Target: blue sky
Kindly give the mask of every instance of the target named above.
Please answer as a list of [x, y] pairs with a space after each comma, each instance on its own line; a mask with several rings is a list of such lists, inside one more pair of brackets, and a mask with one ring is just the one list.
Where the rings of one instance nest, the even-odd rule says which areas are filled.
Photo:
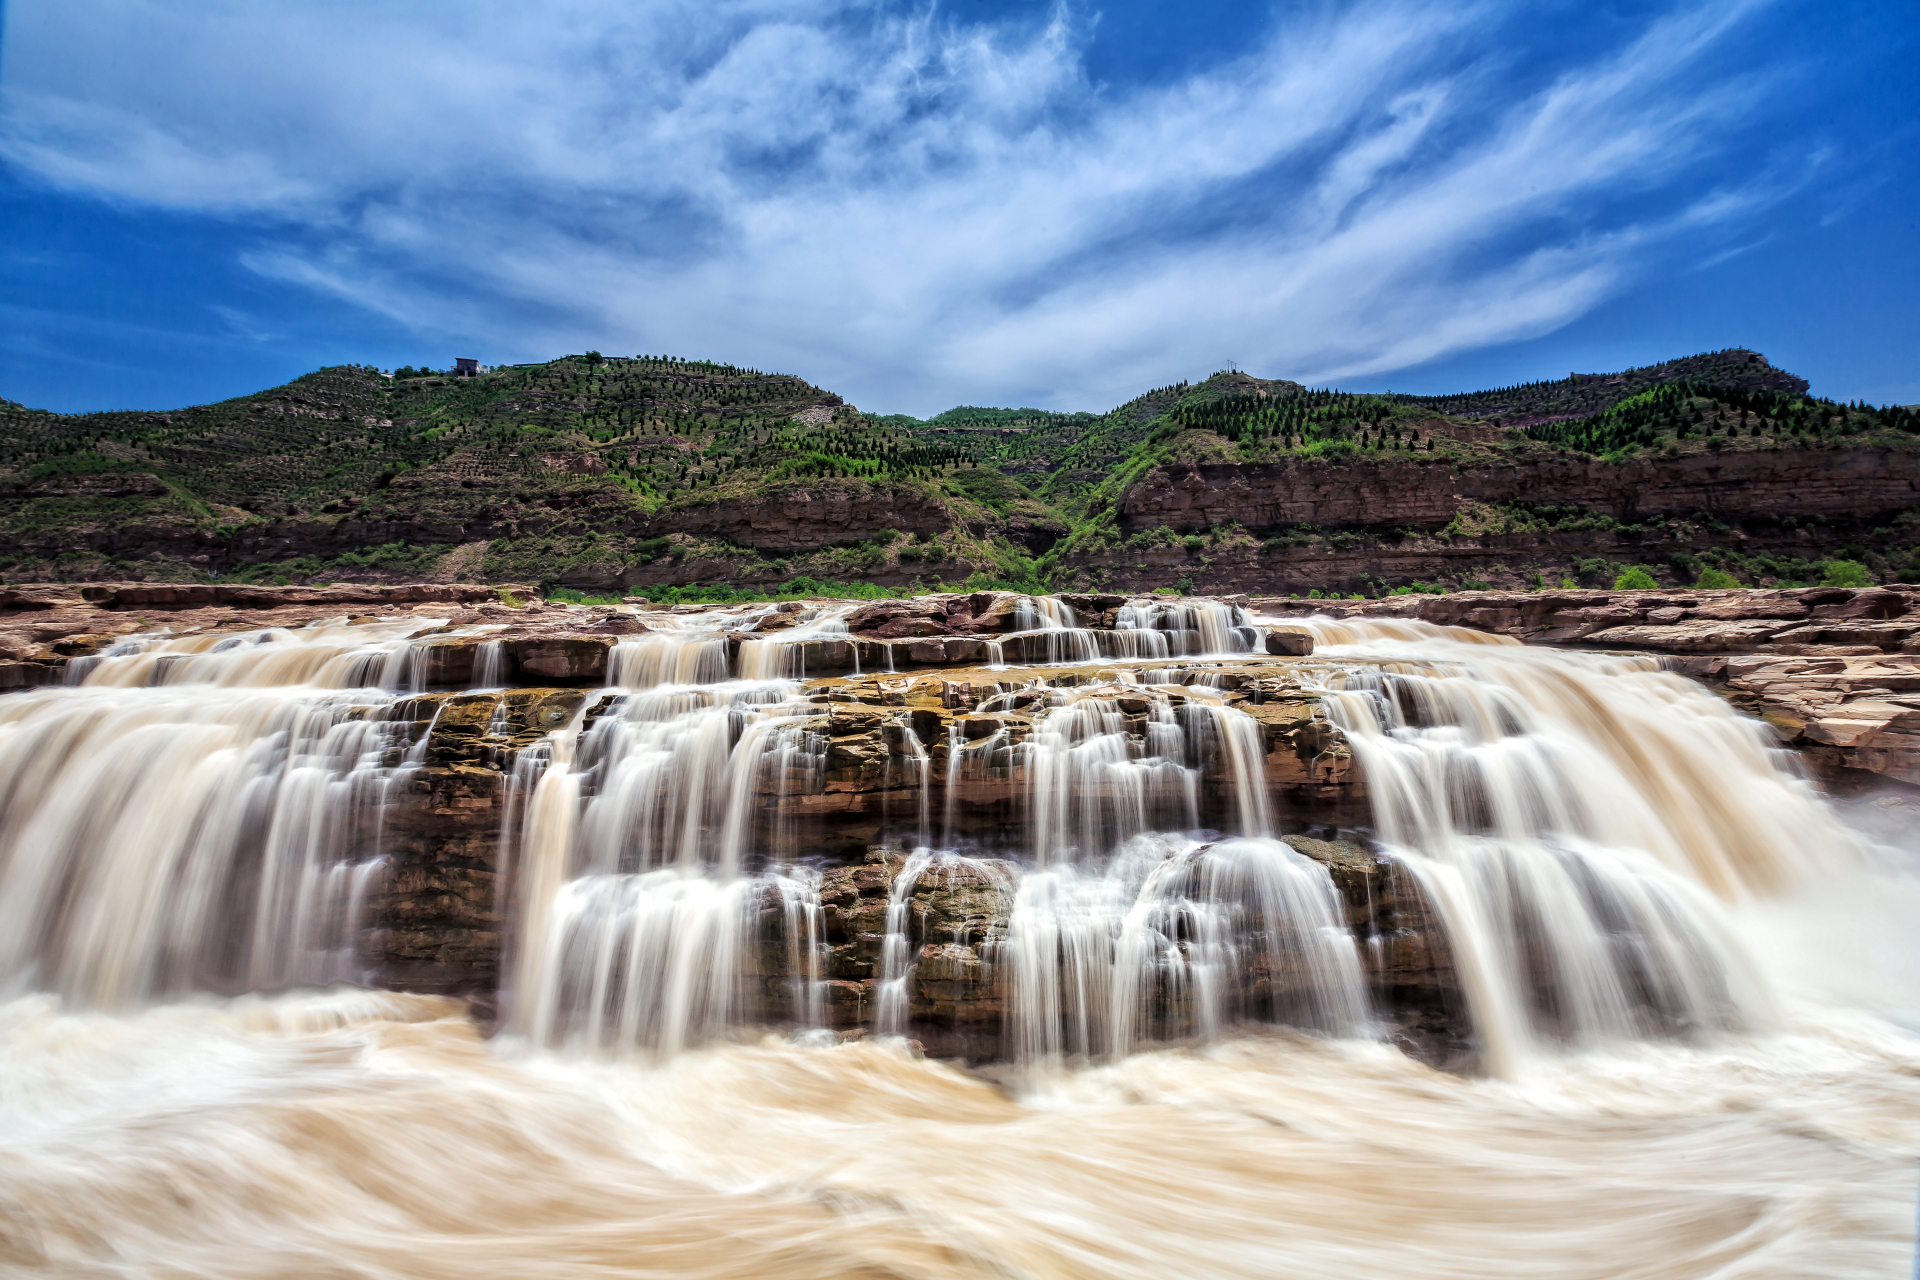
[[1104, 410], [1146, 388], [1224, 367], [1349, 387], [1440, 392], [1633, 365], [1716, 347], [1753, 346], [1837, 398], [1920, 402], [1920, 5], [1892, 3], [1169, 4], [714, 2], [278, 3], [273, 0], [6, 0], [0, 72], [0, 396], [55, 410], [173, 406], [247, 393], [323, 364], [533, 360], [585, 349], [710, 357], [800, 374], [875, 412], [931, 413], [958, 402]]

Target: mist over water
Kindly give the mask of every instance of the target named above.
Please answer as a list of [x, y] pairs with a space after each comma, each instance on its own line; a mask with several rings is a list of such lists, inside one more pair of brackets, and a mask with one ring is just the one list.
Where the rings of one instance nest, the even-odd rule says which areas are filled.
[[[356, 875], [381, 875], [380, 800], [415, 761], [382, 712], [413, 687], [406, 637], [321, 628], [206, 653], [179, 639], [104, 657], [77, 687], [0, 698], [0, 918], [0, 1268], [43, 1275], [348, 1276], [1890, 1276], [1911, 1266], [1920, 1112], [1920, 950], [1912, 853], [1853, 833], [1755, 725], [1654, 661], [1530, 650], [1418, 624], [1260, 621], [1196, 602], [1131, 615], [1142, 637], [1083, 629], [1059, 601], [1030, 602], [1004, 659], [1085, 665], [1082, 683], [1031, 692], [1032, 736], [953, 760], [961, 782], [1002, 752], [1017, 771], [1024, 844], [962, 848], [924, 797], [894, 814], [907, 857], [893, 883], [872, 1031], [904, 1030], [909, 894], [968, 876], [1007, 903], [1006, 931], [983, 945], [1008, 974], [1005, 1055], [968, 1069], [925, 1058], [892, 1034], [843, 1038], [823, 1029], [819, 872], [776, 798], [815, 787], [823, 750], [804, 727], [799, 644], [846, 632], [830, 612], [728, 657], [710, 625], [618, 646], [611, 708], [557, 728], [516, 766], [505, 897], [513, 906], [502, 1030], [490, 1040], [458, 1001], [314, 983], [356, 980]], [[1314, 630], [1317, 652], [1286, 666], [1345, 734], [1369, 790], [1373, 838], [1434, 903], [1469, 1001], [1476, 1060], [1453, 1073], [1422, 1064], [1385, 1037], [1356, 938], [1326, 868], [1276, 838], [1289, 816], [1267, 793], [1252, 719], [1174, 677], [1180, 660], [1246, 654], [1267, 624]], [[772, 919], [791, 975], [774, 1011], [742, 995], [750, 918]], [[1218, 830], [1202, 829], [1202, 778], [1230, 782]], [[931, 773], [919, 740], [896, 754], [912, 778]]]

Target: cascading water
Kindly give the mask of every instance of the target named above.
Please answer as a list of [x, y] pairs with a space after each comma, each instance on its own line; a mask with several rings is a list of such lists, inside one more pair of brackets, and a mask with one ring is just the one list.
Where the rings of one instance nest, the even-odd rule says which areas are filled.
[[156, 638], [116, 644], [89, 667], [81, 687], [38, 691], [0, 700], [0, 982], [45, 986], [84, 1004], [123, 1005], [181, 991], [266, 989], [357, 978], [366, 899], [383, 867], [381, 818], [391, 790], [419, 761], [408, 757], [413, 716], [391, 691], [350, 687], [392, 669], [419, 621]]
[[505, 642], [499, 639], [483, 640], [476, 646], [471, 686], [475, 691], [496, 689], [505, 686], [506, 666]]
[[[1138, 605], [1126, 643], [1091, 630], [1103, 670], [1017, 673], [973, 691], [940, 737], [915, 732], [930, 704], [905, 681], [864, 695], [881, 789], [918, 792], [916, 810], [869, 815], [913, 852], [816, 857], [800, 815], [840, 777], [817, 727], [848, 697], [833, 680], [797, 685], [809, 644], [837, 644], [832, 611], [753, 639], [760, 610], [641, 615], [650, 631], [611, 653], [607, 690], [441, 698], [431, 754], [419, 688], [432, 618], [122, 640], [76, 670], [78, 684], [0, 697], [0, 982], [44, 991], [0, 1005], [0, 1257], [30, 1274], [603, 1270], [637, 1256], [662, 1275], [1346, 1275], [1543, 1276], [1895, 1273], [1909, 1251], [1920, 1050], [1911, 1033], [1833, 997], [1831, 1009], [1772, 975], [1825, 976], [1835, 944], [1814, 890], [1856, 883], [1838, 933], [1869, 938], [1880, 1000], [1912, 939], [1872, 914], [1914, 909], [1911, 878], [1865, 879], [1846, 834], [1755, 725], [1654, 661], [1538, 651], [1412, 622], [1271, 621], [1315, 634], [1316, 655], [1252, 672], [1247, 620], [1207, 601]], [[287, 993], [102, 1015], [87, 1008], [354, 979], [384, 855], [409, 875], [405, 839], [382, 834], [395, 797], [501, 766], [498, 901], [510, 935], [504, 1037], [596, 1056], [640, 1052], [647, 1068], [485, 1050], [454, 1002], [373, 992]], [[1391, 964], [1395, 938], [1353, 939], [1354, 879], [1335, 880], [1267, 781], [1342, 739], [1365, 779], [1374, 837], [1439, 918], [1484, 1065], [1524, 1083], [1439, 1075], [1382, 1043], [1362, 957]], [[825, 1034], [737, 1043], [742, 1026], [870, 1027], [920, 1038], [977, 946], [982, 998], [1002, 1002], [1013, 1092], [909, 1055], [894, 1038], [824, 1048]], [[485, 725], [515, 745], [448, 769], [439, 750]], [[1319, 709], [1318, 738], [1259, 704], [1256, 686]], [[1004, 795], [1017, 821], [979, 824], [972, 791]], [[1089, 630], [1035, 602], [1033, 634]], [[480, 640], [474, 684], [506, 683]], [[855, 996], [847, 958], [872, 966]]]
[[[1185, 701], [1158, 689], [1129, 690], [1116, 697], [1088, 691], [1062, 700], [1039, 720], [1025, 749], [1034, 869], [1020, 880], [1002, 952], [1011, 971], [1009, 1026], [1015, 1057], [1028, 1065], [1058, 1064], [1063, 1058], [1124, 1055], [1144, 1036], [1213, 1036], [1235, 1016], [1250, 1015], [1340, 1034], [1361, 1034], [1368, 1023], [1367, 999], [1355, 945], [1327, 871], [1270, 836], [1272, 823], [1256, 726], [1245, 714], [1219, 704]], [[1183, 834], [1200, 826], [1200, 779], [1209, 768], [1227, 776], [1242, 839], [1206, 843]]]
[[1323, 668], [1326, 716], [1344, 731], [1366, 773], [1380, 842], [1419, 881], [1444, 922], [1488, 1068], [1510, 1075], [1551, 1044], [1585, 1045], [1662, 1034], [1693, 1035], [1772, 1023], [1773, 1001], [1729, 915], [1752, 895], [1774, 893], [1814, 873], [1819, 850], [1848, 844], [1802, 783], [1785, 771], [1764, 730], [1649, 659], [1527, 653], [1415, 624], [1316, 624], [1321, 638], [1359, 650], [1441, 644], [1451, 650], [1446, 661], [1409, 658]]
[[792, 686], [776, 682], [635, 691], [622, 696], [588, 730], [576, 725], [551, 734], [551, 761], [531, 797], [513, 876], [519, 887], [516, 908], [522, 922], [512, 1001], [514, 1027], [538, 1043], [578, 1042], [670, 1052], [713, 1038], [745, 1013], [739, 959], [768, 879], [749, 875], [751, 859], [779, 849], [783, 826], [763, 819], [767, 800], [818, 786], [819, 749], [795, 722], [808, 707], [791, 703]]

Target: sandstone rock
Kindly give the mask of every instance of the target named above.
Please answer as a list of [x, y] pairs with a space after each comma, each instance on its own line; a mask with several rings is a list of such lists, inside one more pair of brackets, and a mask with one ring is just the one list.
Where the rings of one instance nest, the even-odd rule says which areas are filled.
[[1862, 645], [1878, 647], [1896, 647], [1920, 631], [1920, 616], [1879, 621], [1845, 621], [1815, 622], [1779, 631], [1772, 638], [1776, 643], [1810, 645]]
[[1778, 593], [1765, 593], [1759, 598], [1709, 602], [1694, 610], [1695, 618], [1725, 621], [1777, 618], [1787, 620], [1803, 619], [1809, 615], [1810, 609], [1805, 603], [1785, 598]]
[[1308, 632], [1277, 629], [1268, 630], [1265, 639], [1265, 651], [1272, 655], [1303, 656], [1310, 655], [1314, 649], [1313, 637]]
[[1814, 619], [1879, 619], [1898, 618], [1909, 612], [1909, 603], [1903, 595], [1892, 590], [1877, 589], [1854, 592], [1849, 599], [1819, 605], [1811, 610]]
[[504, 646], [515, 680], [523, 682], [554, 681], [564, 683], [605, 684], [608, 655], [612, 642], [606, 639], [583, 636], [534, 636], [508, 640]]
[[1684, 653], [1736, 650], [1750, 647], [1772, 637], [1790, 625], [1785, 622], [1756, 619], [1741, 621], [1693, 620], [1665, 626], [1654, 625], [1615, 627], [1591, 633], [1585, 638], [1591, 643], [1606, 646], [1640, 647]]

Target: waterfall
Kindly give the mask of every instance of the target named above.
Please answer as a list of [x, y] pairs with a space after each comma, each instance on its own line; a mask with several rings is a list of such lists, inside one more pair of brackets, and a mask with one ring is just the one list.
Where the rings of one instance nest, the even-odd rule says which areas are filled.
[[[1735, 924], [1738, 912], [1830, 869], [1847, 840], [1759, 725], [1649, 659], [1525, 650], [1506, 639], [1408, 621], [1300, 619], [1320, 644], [1312, 658], [1275, 664], [1295, 709], [1258, 721], [1254, 619], [1218, 601], [1139, 601], [1119, 608], [1114, 631], [1091, 630], [1060, 600], [1022, 597], [1008, 640], [1052, 657], [1162, 655], [1114, 671], [1026, 672], [970, 691], [941, 741], [921, 739], [934, 710], [911, 683], [796, 679], [828, 646], [851, 645], [848, 604], [807, 610], [788, 631], [762, 633], [767, 607], [646, 615], [649, 630], [612, 648], [607, 689], [553, 700], [418, 695], [441, 624], [422, 617], [125, 637], [71, 670], [76, 683], [0, 697], [0, 981], [111, 1007], [193, 990], [228, 992], [364, 979], [363, 941], [388, 873], [418, 852], [387, 841], [395, 801], [498, 767], [498, 792], [465, 794], [501, 814], [491, 906], [507, 921], [502, 1004], [508, 1031], [535, 1045], [663, 1055], [763, 1022], [816, 1026], [865, 1008], [881, 1030], [900, 1033], [967, 984], [994, 983], [1010, 1054], [1029, 1066], [1124, 1054], [1146, 1041], [1218, 1036], [1241, 1022], [1276, 1022], [1333, 1035], [1369, 1034], [1373, 1016], [1342, 897], [1388, 887], [1420, 901], [1487, 1068], [1512, 1074], [1543, 1054], [1627, 1040], [1693, 1038], [1773, 1025], [1773, 999]], [[1295, 743], [1344, 741], [1366, 786], [1371, 827], [1344, 835], [1347, 862], [1314, 861], [1266, 779], [1293, 775]], [[960, 942], [916, 978], [925, 903], [961, 865], [960, 848], [1013, 853]], [[896, 842], [911, 851], [890, 882], [846, 888], [851, 843]], [[492, 689], [506, 673], [503, 640], [476, 630], [475, 681]], [[864, 698], [848, 740], [827, 737], [827, 706]], [[1368, 933], [1375, 973], [1387, 970], [1391, 940]]]
[[1337, 893], [1323, 868], [1275, 839], [1247, 838], [1206, 844], [1170, 835], [1138, 835], [1124, 843], [1102, 869], [1063, 864], [1037, 869], [1020, 880], [1002, 953], [1013, 974], [1009, 1021], [1014, 1058], [1027, 1066], [1058, 1065], [1063, 1059], [1122, 1056], [1144, 1037], [1217, 1036], [1232, 1018], [1249, 1016], [1338, 1035], [1364, 1034], [1370, 1014], [1359, 958]]
[[471, 688], [476, 691], [497, 689], [504, 686], [506, 669], [505, 643], [498, 638], [480, 641], [475, 650]]
[[890, 886], [882, 947], [875, 1025], [880, 1034], [900, 1034], [905, 1028], [908, 1003], [909, 908], [913, 891], [921, 875], [935, 858], [931, 850], [918, 849], [906, 859]]
[[1727, 904], [1780, 888], [1806, 875], [1837, 835], [1804, 786], [1783, 772], [1760, 727], [1647, 659], [1594, 660], [1546, 654], [1503, 659], [1498, 648], [1460, 646], [1456, 663], [1336, 669], [1327, 674], [1326, 714], [1346, 733], [1367, 778], [1380, 840], [1418, 879], [1444, 921], [1489, 1069], [1510, 1074], [1547, 1046], [1767, 1025], [1771, 1007], [1728, 917]]
[[[756, 818], [785, 795], [817, 789], [823, 749], [797, 722], [811, 708], [791, 701], [792, 688], [778, 685], [727, 684], [630, 693], [584, 733], [577, 724], [550, 734], [550, 760], [527, 808], [516, 904], [519, 955], [510, 1000], [513, 1027], [538, 1044], [575, 1043], [668, 1054], [715, 1037], [745, 1013], [741, 963], [761, 894], [769, 887], [793, 902], [793, 873], [754, 875], [749, 859], [788, 836], [776, 812], [756, 846]], [[817, 931], [817, 888], [814, 911], [797, 916]], [[816, 989], [798, 1012], [818, 1011]]]
[[368, 704], [369, 695], [170, 685], [131, 697], [111, 687], [39, 692], [0, 700], [0, 981], [33, 981], [85, 1004], [122, 1005], [189, 989], [245, 990], [354, 978], [364, 904], [381, 866], [380, 811], [410, 728], [401, 703]]

